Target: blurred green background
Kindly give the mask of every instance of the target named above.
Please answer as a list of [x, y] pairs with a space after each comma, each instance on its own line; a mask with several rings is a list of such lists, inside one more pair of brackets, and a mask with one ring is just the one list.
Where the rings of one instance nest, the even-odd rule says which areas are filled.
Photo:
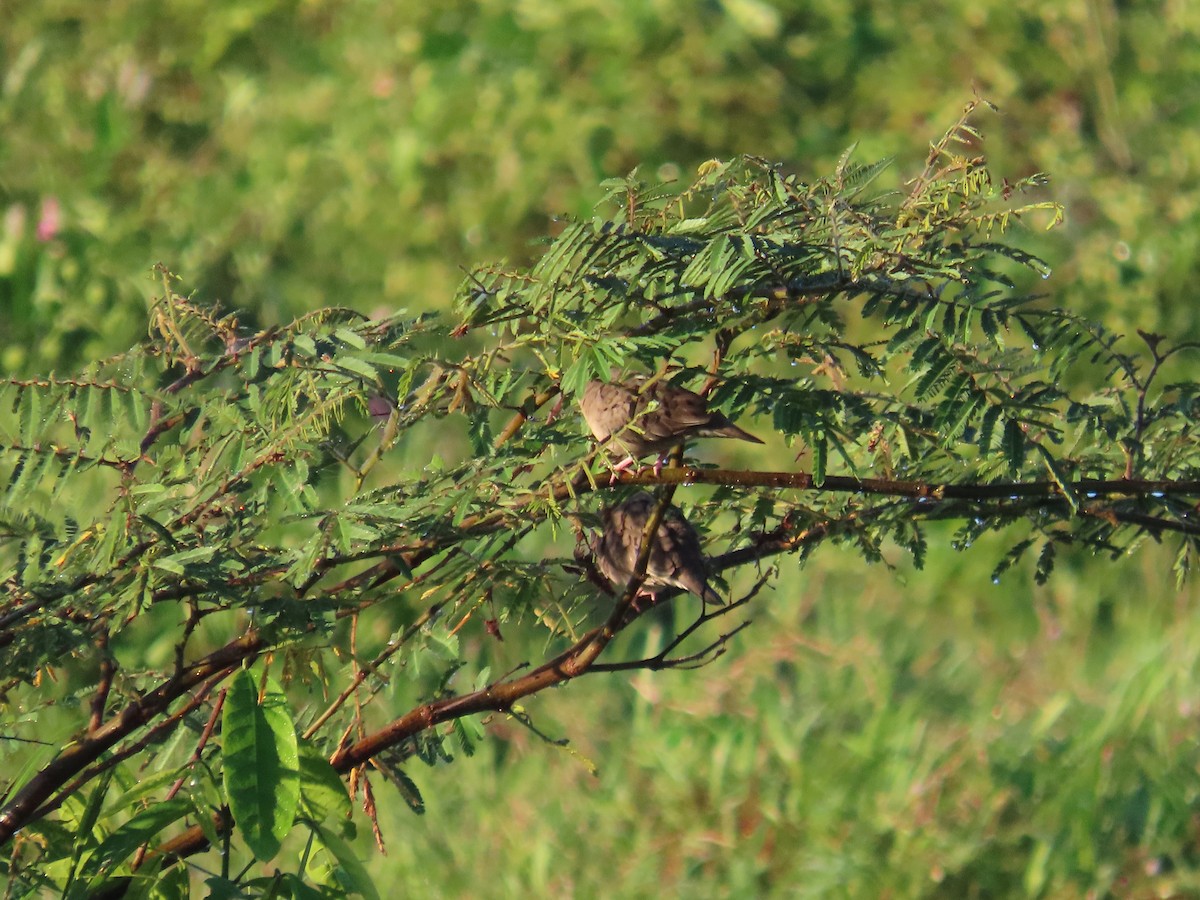
[[[1200, 339], [1193, 298], [1200, 234], [1200, 7], [1197, 3], [823, 0], [426, 2], [6, 0], [0, 21], [0, 373], [47, 373], [125, 349], [144, 333], [154, 262], [166, 263], [201, 300], [237, 310], [251, 328], [332, 304], [365, 311], [446, 309], [465, 268], [500, 259], [532, 261], [559, 214], [588, 215], [602, 179], [638, 167], [649, 177], [689, 176], [704, 159], [748, 152], [783, 161], [803, 175], [824, 175], [852, 142], [860, 160], [895, 156], [894, 185], [919, 172], [927, 150], [976, 90], [1003, 111], [980, 122], [997, 178], [1046, 171], [1068, 214], [1064, 228], [1013, 237], [1055, 269], [1036, 290], [1121, 332], [1137, 327]], [[948, 530], [934, 532], [926, 571], [868, 566], [853, 552], [824, 547], [802, 569], [790, 560], [732, 654], [700, 672], [589, 678], [528, 704], [543, 729], [572, 737], [576, 757], [499, 718], [477, 757], [411, 773], [428, 800], [424, 819], [380, 788], [387, 857], [361, 846], [387, 889], [430, 896], [1172, 896], [1200, 896], [1200, 783], [1197, 588], [1175, 591], [1170, 550], [1150, 546], [1123, 560], [1064, 559], [1046, 587], [1035, 587], [1027, 565], [993, 586], [989, 573], [1007, 546], [994, 540], [955, 554]], [[514, 665], [543, 649], [531, 623], [529, 640], [510, 627], [504, 649]]]

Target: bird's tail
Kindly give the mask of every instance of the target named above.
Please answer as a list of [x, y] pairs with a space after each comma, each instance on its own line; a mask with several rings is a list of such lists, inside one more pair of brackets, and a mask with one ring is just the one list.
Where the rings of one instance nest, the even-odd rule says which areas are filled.
[[712, 436], [738, 439], [762, 445], [764, 441], [744, 430], [735, 424], [727, 421], [723, 424], [706, 432], [706, 436]]

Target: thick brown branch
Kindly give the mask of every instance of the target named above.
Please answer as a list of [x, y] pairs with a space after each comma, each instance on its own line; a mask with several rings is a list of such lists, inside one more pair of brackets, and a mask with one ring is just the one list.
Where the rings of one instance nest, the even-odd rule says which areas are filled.
[[220, 671], [254, 659], [263, 647], [263, 641], [257, 632], [253, 632], [228, 644], [192, 666], [179, 676], [173, 676], [126, 707], [98, 729], [68, 746], [22, 787], [0, 813], [0, 846], [6, 846], [17, 831], [28, 823], [44, 803], [74, 775], [98, 760], [103, 753], [144, 725], [164, 713], [176, 699]]
[[86, 769], [72, 781], [64, 786], [49, 800], [29, 816], [30, 821], [41, 819], [55, 810], [64, 802], [97, 776], [145, 750], [149, 745], [163, 741], [183, 720], [202, 704], [215, 685], [232, 674], [233, 667], [218, 673], [198, 688], [185, 704], [165, 718], [161, 718], [134, 742], [104, 756], [100, 761]]
[[[617, 473], [617, 484], [645, 486], [707, 484], [905, 497], [930, 501], [952, 500], [982, 501], [1021, 498], [1064, 498], [1063, 488], [1053, 481], [976, 484], [938, 483], [871, 478], [862, 479], [845, 476], [827, 476], [818, 487], [811, 472], [768, 472], [702, 468], [686, 465], [666, 468], [656, 475], [652, 468]], [[1069, 484], [1077, 496], [1200, 496], [1200, 480], [1170, 481], [1166, 480], [1082, 479]], [[336, 593], [352, 591], [368, 585], [375, 587], [401, 574], [401, 569], [387, 559], [334, 587]], [[460, 523], [460, 534], [474, 536], [509, 527], [514, 509], [469, 516]], [[371, 554], [402, 555], [410, 571], [446, 548], [442, 543], [433, 539], [396, 548], [384, 548]], [[578, 474], [572, 480], [555, 482], [550, 493], [560, 503], [573, 496], [588, 493], [608, 482], [601, 476], [594, 485], [584, 474]], [[1181, 531], [1185, 528], [1155, 519], [1155, 528]], [[344, 561], [332, 557], [321, 565], [331, 568]], [[529, 503], [543, 498], [543, 492], [531, 494]]]
[[[619, 483], [634, 485], [677, 484], [714, 484], [889, 496], [899, 496], [933, 500], [956, 499], [978, 501], [1027, 497], [1063, 497], [1063, 489], [1054, 481], [973, 483], [938, 483], [828, 475], [819, 486], [809, 472], [768, 472], [685, 467], [663, 469], [657, 476], [649, 467], [641, 472], [620, 472]], [[1200, 496], [1200, 480], [1080, 479], [1069, 484], [1077, 496]]]

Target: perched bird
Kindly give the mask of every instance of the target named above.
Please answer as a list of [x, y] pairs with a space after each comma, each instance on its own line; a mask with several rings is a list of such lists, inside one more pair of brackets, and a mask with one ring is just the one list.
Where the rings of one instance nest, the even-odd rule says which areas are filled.
[[708, 410], [704, 398], [695, 393], [659, 380], [645, 387], [646, 376], [636, 376], [625, 382], [604, 382], [596, 379], [589, 382], [580, 401], [582, 413], [592, 433], [601, 444], [609, 442], [629, 455], [614, 469], [619, 470], [632, 465], [635, 460], [653, 453], [660, 454], [656, 469], [660, 469], [666, 454], [675, 446], [695, 437], [718, 437], [733, 438], [761, 444], [761, 440], [740, 428], [721, 413]]
[[[707, 564], [701, 550], [697, 533], [675, 506], [668, 506], [659, 524], [650, 553], [642, 588], [653, 599], [657, 589], [670, 586], [679, 587], [699, 597], [706, 603], [723, 605], [721, 598], [707, 583]], [[592, 538], [591, 547], [599, 571], [619, 590], [627, 584], [633, 573], [640, 550], [643, 533], [657, 502], [648, 492], [639, 492], [621, 504], [602, 511], [603, 533]]]

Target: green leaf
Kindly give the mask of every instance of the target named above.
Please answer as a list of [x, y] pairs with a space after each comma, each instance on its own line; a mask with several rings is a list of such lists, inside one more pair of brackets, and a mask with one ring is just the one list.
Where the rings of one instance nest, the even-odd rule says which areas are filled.
[[310, 741], [302, 740], [298, 742], [301, 802], [307, 816], [315, 822], [319, 822], [334, 814], [340, 817], [348, 817], [351, 810], [350, 800], [346, 786], [335, 770]]
[[988, 454], [991, 450], [995, 427], [1003, 411], [1002, 407], [998, 405], [992, 405], [987, 408], [982, 418], [977, 435], [976, 444], [981, 453]]
[[597, 371], [593, 355], [589, 353], [584, 353], [563, 373], [561, 385], [564, 393], [571, 397], [580, 398], [588, 382], [597, 375]]
[[1034, 444], [1040, 454], [1053, 480], [1070, 507], [1072, 514], [1077, 514], [1080, 506], [1080, 499], [1072, 484], [1068, 473], [1056, 459], [1041, 444]]
[[1034, 543], [1032, 538], [1022, 540], [1012, 547], [997, 564], [993, 570], [991, 577], [992, 583], [998, 583], [1002, 574], [1014, 565]]
[[204, 883], [207, 889], [206, 900], [243, 900], [247, 895], [240, 885], [228, 879], [213, 875], [206, 879]]
[[162, 568], [169, 568], [165, 564], [169, 559], [170, 565], [185, 566], [189, 564], [208, 562], [219, 549], [214, 546], [208, 545], [193, 548], [158, 559], [155, 564]]
[[234, 676], [227, 693], [222, 718], [222, 753], [225, 789], [237, 828], [258, 860], [268, 861], [275, 856], [294, 821], [300, 794], [299, 762], [293, 718], [284, 695], [274, 679], [268, 679], [261, 705], [252, 674], [247, 669]]
[[813, 484], [818, 487], [822, 485], [825, 479], [828, 459], [827, 433], [823, 428], [814, 432], [810, 441], [813, 458]]
[[1026, 441], [1024, 432], [1019, 422], [1014, 419], [1006, 419], [1003, 434], [1002, 447], [1011, 472], [1015, 474], [1021, 469], [1025, 458]]
[[318, 356], [315, 342], [311, 336], [306, 334], [297, 334], [293, 339], [294, 347], [305, 355], [311, 357]]
[[356, 354], [359, 359], [390, 370], [403, 369], [407, 370], [412, 361], [408, 358], [387, 352], [378, 352], [372, 351]]
[[994, 344], [999, 347], [1003, 347], [1003, 340], [999, 332], [998, 322], [996, 313], [989, 308], [985, 308], [980, 311], [980, 315], [979, 319], [981, 327], [986, 337]]
[[337, 361], [337, 365], [341, 368], [360, 376], [365, 380], [371, 383], [379, 383], [379, 377], [378, 372], [374, 367], [360, 359], [350, 356], [340, 356]]
[[[412, 811], [418, 815], [424, 815], [426, 810], [425, 802], [418, 787], [403, 769], [391, 765], [382, 770], [391, 783], [398, 789], [402, 798]], [[427, 765], [434, 765], [438, 755], [445, 756], [445, 751], [440, 742], [436, 738], [432, 744], [425, 744], [421, 748], [427, 752], [418, 754]]]
[[371, 878], [363, 864], [344, 841], [330, 830], [317, 826], [315, 830], [319, 843], [334, 858], [342, 876], [367, 900], [379, 900], [380, 896]]
[[282, 873], [282, 884], [291, 894], [292, 900], [322, 900], [329, 896], [306, 883], [303, 878], [291, 873]]
[[[99, 818], [104, 801], [116, 771], [109, 769], [103, 776], [96, 787], [89, 796], [75, 831], [76, 836], [73, 849], [73, 864], [77, 865], [82, 855], [94, 842], [93, 830]], [[68, 880], [68, 888], [74, 880], [75, 872], [73, 867], [72, 875]]]
[[1048, 580], [1054, 566], [1056, 558], [1057, 544], [1051, 539], [1044, 544], [1039, 555], [1035, 571], [1035, 582], [1040, 585], [1044, 585]]
[[940, 349], [934, 355], [933, 359], [925, 373], [920, 379], [915, 389], [916, 396], [919, 400], [924, 400], [939, 388], [944, 378], [956, 361], [953, 355]]
[[143, 844], [158, 841], [163, 830], [192, 811], [192, 803], [179, 797], [169, 800], [158, 802], [138, 812], [102, 842], [88, 861], [87, 867], [89, 874], [93, 875], [105, 872], [131, 855]]
[[43, 420], [43, 391], [38, 387], [30, 387], [22, 393], [23, 404], [22, 413], [20, 417], [22, 441], [27, 444], [32, 444], [36, 442], [46, 424]]
[[251, 352], [249, 357], [243, 364], [245, 369], [246, 377], [252, 381], [257, 379], [261, 371], [262, 365], [262, 350], [261, 346], [256, 346]]
[[340, 341], [345, 344], [360, 350], [365, 349], [366, 345], [366, 341], [356, 332], [346, 327], [339, 327], [334, 330], [334, 336]]
[[966, 374], [961, 373], [951, 376], [942, 387], [942, 399], [938, 404], [933, 426], [943, 444], [950, 445], [957, 438], [960, 431], [971, 416], [980, 400], [980, 395], [972, 391], [970, 379]]
[[1191, 571], [1191, 558], [1192, 546], [1186, 542], [1180, 542], [1173, 564], [1172, 569], [1175, 574], [1176, 589], [1182, 591], [1185, 583]]
[[463, 716], [453, 720], [453, 730], [455, 735], [458, 740], [460, 748], [465, 756], [469, 757], [473, 756], [475, 751], [474, 742], [463, 723]]
[[[166, 788], [178, 779], [179, 773], [173, 765], [155, 775], [151, 775], [141, 778], [124, 793], [120, 797], [114, 809], [137, 808], [140, 802]], [[177, 729], [170, 743], [178, 747], [178, 736], [189, 734], [186, 729]], [[163, 744], [164, 749], [175, 749], [169, 744]], [[160, 764], [164, 762], [160, 759]]]
[[181, 576], [184, 575], [184, 566], [170, 557], [150, 559], [150, 563], [153, 568], [162, 570], [173, 575]]

